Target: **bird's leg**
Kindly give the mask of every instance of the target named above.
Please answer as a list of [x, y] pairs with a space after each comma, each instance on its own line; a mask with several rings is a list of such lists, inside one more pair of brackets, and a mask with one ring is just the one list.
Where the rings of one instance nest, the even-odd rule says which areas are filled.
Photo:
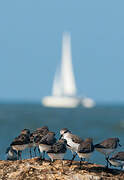
[[50, 157], [50, 165], [52, 165], [52, 161]]
[[87, 159], [83, 158], [83, 162], [84, 161]]
[[36, 148], [38, 148], [39, 155], [42, 160], [42, 157], [39, 147], [35, 146], [37, 147], [34, 147], [34, 152], [36, 157], [37, 156], [36, 153]]
[[43, 151], [42, 160], [45, 160], [45, 151]]
[[36, 158], [36, 147], [34, 147], [34, 152]]
[[22, 160], [22, 153], [20, 151], [20, 160]]
[[42, 159], [42, 155], [38, 146], [38, 150], [40, 158]]
[[18, 159], [22, 160], [22, 152], [20, 151], [18, 151]]
[[19, 151], [17, 151], [17, 160], [19, 160]]
[[64, 165], [64, 163], [62, 159], [62, 168]]
[[80, 158], [80, 168], [81, 170], [82, 160], [84, 159]]
[[75, 155], [74, 153], [70, 164], [71, 167], [73, 161], [75, 158], [77, 154], [76, 152]]
[[[108, 161], [110, 160], [107, 160], [110, 167], [112, 166], [110, 162]], [[108, 157], [108, 159], [109, 159], [109, 158]]]
[[106, 163], [107, 161], [106, 167], [108, 170], [108, 164], [109, 160], [108, 162], [109, 156], [106, 156]]
[[30, 157], [31, 159], [32, 157], [32, 155], [31, 148], [29, 149]]

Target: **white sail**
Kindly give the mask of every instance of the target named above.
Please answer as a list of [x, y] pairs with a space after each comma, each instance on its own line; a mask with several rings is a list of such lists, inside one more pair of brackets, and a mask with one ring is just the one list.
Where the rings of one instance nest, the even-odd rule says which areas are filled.
[[74, 76], [73, 71], [72, 64], [71, 49], [71, 44], [70, 40], [71, 42], [70, 35], [68, 33], [64, 33], [62, 47], [62, 55], [61, 70], [61, 79], [63, 91], [63, 95], [70, 96], [75, 96], [76, 94], [76, 88]]
[[52, 91], [52, 95], [55, 96], [61, 96], [62, 94], [61, 81], [60, 72], [59, 68], [57, 68], [54, 79], [53, 84]]

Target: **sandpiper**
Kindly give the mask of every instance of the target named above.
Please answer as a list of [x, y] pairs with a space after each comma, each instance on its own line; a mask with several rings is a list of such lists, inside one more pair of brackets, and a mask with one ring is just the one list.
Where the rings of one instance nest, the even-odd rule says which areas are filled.
[[19, 134], [24, 135], [30, 136], [30, 130], [28, 129], [24, 129], [20, 131], [22, 132]]
[[49, 131], [49, 130], [48, 126], [44, 126], [39, 128], [38, 129], [37, 127], [36, 132], [38, 132], [43, 135], [46, 135]]
[[81, 142], [78, 148], [78, 152], [77, 153], [80, 159], [80, 169], [81, 167], [81, 162], [86, 159], [89, 159], [94, 150], [94, 147], [92, 138], [89, 138], [85, 139], [85, 141]]
[[110, 164], [111, 165], [117, 167], [121, 167], [121, 169], [124, 169], [124, 152], [119, 152], [115, 154], [109, 159], [108, 160]]
[[95, 145], [95, 149], [101, 153], [103, 153], [105, 156], [107, 163], [106, 167], [108, 168], [108, 163], [109, 155], [114, 152], [117, 148], [118, 146], [122, 146], [118, 143], [120, 142], [119, 138], [109, 138], [105, 140], [100, 143]]
[[45, 152], [46, 152], [51, 149], [51, 146], [56, 142], [55, 133], [53, 132], [49, 132], [45, 135], [40, 137], [42, 138], [41, 139], [39, 138], [38, 142], [40, 151], [42, 155], [42, 157], [40, 158], [44, 159]]
[[18, 160], [17, 153], [16, 149], [15, 151], [11, 146], [7, 148], [6, 151], [6, 159], [8, 160], [15, 161], [13, 160]]
[[50, 150], [47, 151], [47, 153], [53, 163], [54, 160], [60, 159], [61, 161], [63, 159], [65, 154], [67, 150], [66, 145], [67, 145], [67, 141], [65, 139], [61, 139], [56, 142], [56, 143], [52, 145]]
[[82, 139], [76, 135], [72, 134], [71, 131], [70, 131], [66, 128], [64, 128], [60, 130], [60, 136], [61, 134], [60, 138], [61, 140], [61, 138], [66, 140], [67, 142], [67, 147], [71, 150], [73, 155], [70, 165], [71, 165], [73, 161], [77, 154], [78, 150], [78, 148], [81, 142], [82, 144], [83, 140], [84, 139]]
[[12, 148], [13, 149], [17, 151], [17, 155], [18, 159], [20, 158], [21, 160], [21, 153], [18, 153], [25, 149], [29, 147], [30, 140], [30, 136], [29, 131], [25, 129], [26, 130], [22, 130], [20, 135], [14, 139], [12, 143], [10, 145]]
[[34, 152], [36, 157], [36, 148], [37, 148], [39, 144], [37, 144], [38, 140], [41, 139], [42, 136], [46, 135], [49, 131], [49, 130], [47, 126], [42, 126], [44, 127], [38, 128], [30, 134], [30, 146], [29, 144], [30, 150], [30, 157], [32, 157], [31, 148], [34, 147]]

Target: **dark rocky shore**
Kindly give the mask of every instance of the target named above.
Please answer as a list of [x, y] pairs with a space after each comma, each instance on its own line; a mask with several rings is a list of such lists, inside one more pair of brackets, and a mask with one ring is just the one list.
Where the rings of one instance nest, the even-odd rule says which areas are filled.
[[62, 160], [57, 160], [53, 163], [51, 163], [48, 160], [42, 161], [38, 158], [34, 158], [32, 159], [21, 160], [13, 161], [8, 161], [0, 160], [0, 180], [41, 180], [39, 179], [46, 180], [73, 180], [105, 180], [103, 179], [112, 180], [124, 180], [124, 172], [119, 170], [114, 169], [110, 169], [106, 170], [104, 166], [100, 165], [86, 163], [85, 161], [81, 169], [79, 169], [79, 163], [78, 161], [74, 161], [72, 166], [69, 166], [70, 161], [69, 160], [65, 160], [61, 161]]

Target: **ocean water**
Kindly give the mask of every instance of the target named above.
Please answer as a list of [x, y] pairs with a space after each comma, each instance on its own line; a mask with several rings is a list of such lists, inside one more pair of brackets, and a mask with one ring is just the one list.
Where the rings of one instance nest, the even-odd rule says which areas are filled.
[[[92, 137], [94, 141], [94, 144], [99, 142], [107, 138], [112, 137], [120, 137], [120, 144], [123, 146], [118, 150], [124, 150], [124, 106], [115, 105], [113, 106], [109, 105], [105, 106], [100, 105], [95, 107], [91, 109], [86, 109], [81, 107], [73, 109], [66, 109], [48, 108], [44, 107], [39, 104], [0, 104], [0, 140], [1, 144], [0, 149], [0, 159], [6, 159], [5, 153], [6, 149], [14, 138], [19, 135], [20, 131], [25, 128], [30, 128], [28, 129], [34, 130], [39, 127], [46, 125], [48, 126], [50, 130], [56, 132], [56, 137], [59, 138], [59, 130], [66, 127], [70, 130], [75, 134], [83, 138], [83, 139], [87, 137]], [[104, 156], [98, 152], [95, 151], [92, 156], [90, 161], [96, 163], [105, 164]], [[29, 158], [29, 151], [27, 148], [22, 154], [23, 159]], [[67, 159], [71, 159], [72, 155], [69, 149], [65, 157]], [[77, 156], [76, 160], [79, 160]]]

